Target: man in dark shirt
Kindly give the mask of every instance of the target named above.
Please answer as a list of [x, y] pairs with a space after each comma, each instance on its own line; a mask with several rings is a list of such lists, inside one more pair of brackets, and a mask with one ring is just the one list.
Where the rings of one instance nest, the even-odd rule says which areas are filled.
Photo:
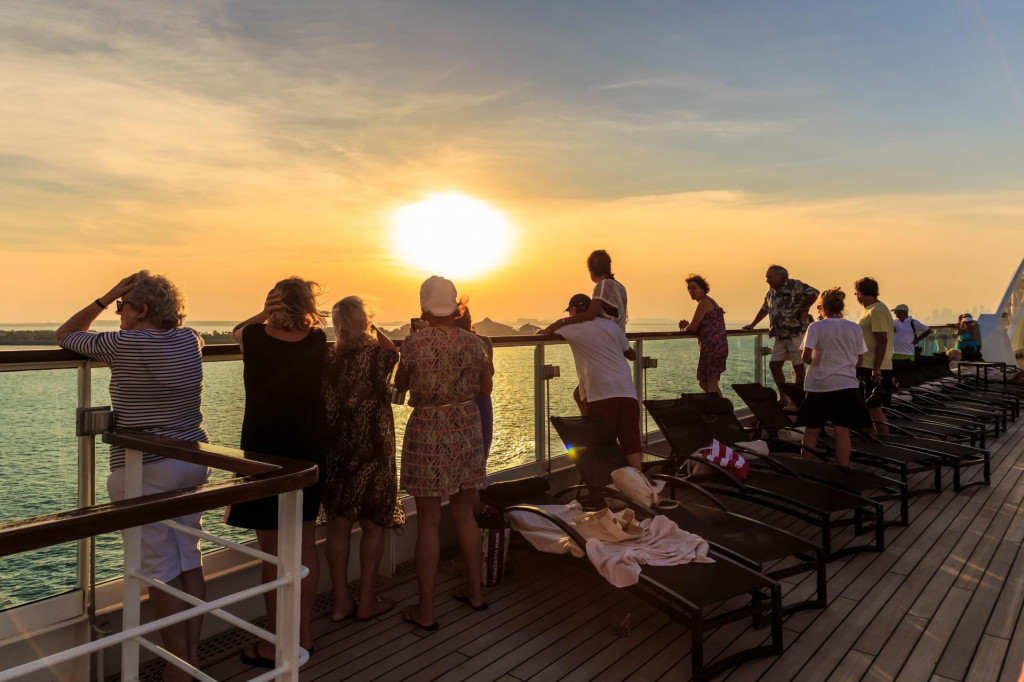
[[782, 389], [785, 379], [783, 367], [787, 359], [792, 363], [795, 383], [803, 383], [805, 373], [800, 346], [803, 335], [811, 321], [808, 311], [818, 296], [818, 290], [798, 280], [789, 278], [788, 272], [783, 266], [771, 265], [766, 272], [766, 281], [770, 286], [761, 308], [750, 325], [744, 326], [744, 330], [752, 330], [765, 316], [769, 317], [770, 326], [769, 334], [774, 340], [769, 366], [773, 379], [779, 388], [780, 402], [788, 411], [796, 411], [796, 407], [792, 405]]

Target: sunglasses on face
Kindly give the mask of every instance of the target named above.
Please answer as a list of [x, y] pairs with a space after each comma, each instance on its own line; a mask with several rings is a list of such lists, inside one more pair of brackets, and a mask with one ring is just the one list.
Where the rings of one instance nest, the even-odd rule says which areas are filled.
[[119, 299], [115, 303], [116, 307], [116, 311], [119, 315], [121, 313], [123, 309], [126, 304], [124, 301]]

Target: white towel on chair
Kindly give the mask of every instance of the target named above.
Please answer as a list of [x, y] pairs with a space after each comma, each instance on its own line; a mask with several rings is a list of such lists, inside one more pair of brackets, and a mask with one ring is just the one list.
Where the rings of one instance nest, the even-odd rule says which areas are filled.
[[[640, 523], [641, 533], [631, 539], [619, 542], [604, 542], [593, 537], [587, 540], [585, 551], [590, 561], [607, 581], [618, 588], [638, 583], [642, 565], [675, 565], [693, 562], [714, 563], [713, 559], [707, 557], [708, 543], [701, 537], [683, 530], [666, 516], [657, 516]], [[537, 550], [559, 554], [569, 553], [579, 558], [584, 554], [562, 531], [543, 518], [529, 512], [513, 511], [506, 514], [513, 528], [520, 532]], [[544, 505], [538, 507], [553, 514], [571, 525], [575, 525], [573, 519], [581, 516], [581, 505], [575, 500], [568, 505]]]

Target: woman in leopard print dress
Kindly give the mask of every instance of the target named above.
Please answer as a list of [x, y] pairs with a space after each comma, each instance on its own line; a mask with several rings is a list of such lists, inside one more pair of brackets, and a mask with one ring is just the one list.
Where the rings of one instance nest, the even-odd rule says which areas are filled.
[[[322, 474], [324, 482], [323, 509], [328, 520], [326, 550], [332, 580], [334, 601], [330, 619], [337, 622], [353, 614], [362, 621], [393, 609], [394, 602], [373, 598], [374, 579], [382, 557], [385, 529], [404, 524], [405, 516], [397, 495], [394, 422], [390, 399], [389, 378], [399, 358], [394, 344], [372, 325], [361, 298], [350, 296], [338, 302], [331, 311], [337, 344], [330, 351], [324, 373], [324, 398], [328, 423], [329, 443]], [[361, 527], [360, 553], [361, 585], [359, 602], [354, 602], [348, 590], [349, 549], [352, 526], [357, 520]]]

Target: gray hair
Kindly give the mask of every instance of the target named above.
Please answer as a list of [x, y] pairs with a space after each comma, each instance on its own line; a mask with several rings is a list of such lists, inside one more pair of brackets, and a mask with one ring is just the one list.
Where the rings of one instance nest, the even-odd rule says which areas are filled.
[[336, 339], [336, 348], [340, 350], [360, 347], [366, 345], [372, 345], [375, 341], [369, 330], [373, 315], [367, 312], [363, 299], [357, 296], [349, 296], [337, 302], [332, 309], [332, 321]]
[[147, 270], [141, 270], [136, 274], [134, 287], [121, 298], [138, 310], [144, 304], [148, 309], [146, 315], [150, 322], [160, 329], [171, 329], [182, 326], [186, 314], [184, 293], [165, 276], [152, 274]]
[[788, 279], [789, 275], [788, 271], [785, 267], [778, 265], [774, 264], [768, 267], [768, 271], [773, 272], [780, 274], [785, 278]]

